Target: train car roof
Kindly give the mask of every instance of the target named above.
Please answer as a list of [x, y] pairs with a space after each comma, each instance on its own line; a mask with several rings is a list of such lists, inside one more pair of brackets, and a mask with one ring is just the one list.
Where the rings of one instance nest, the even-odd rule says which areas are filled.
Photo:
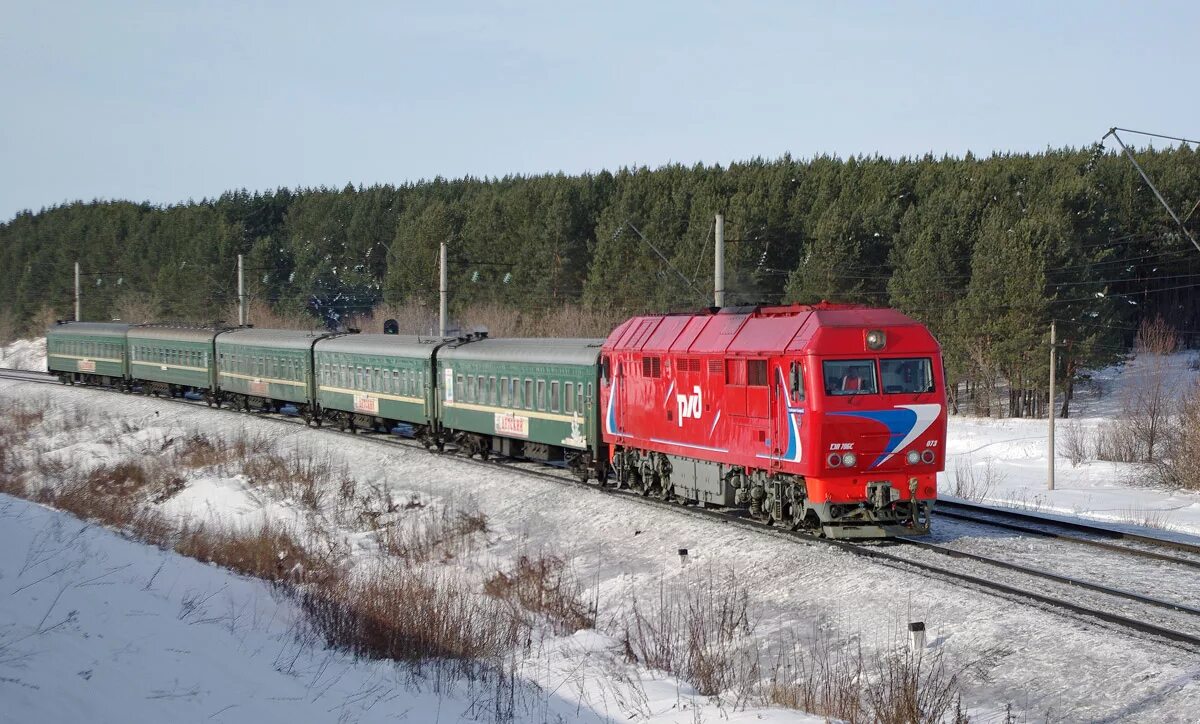
[[315, 351], [320, 352], [406, 357], [429, 358], [441, 343], [448, 341], [432, 336], [372, 334], [352, 334], [338, 336], [320, 340], [315, 347]]
[[128, 333], [128, 339], [143, 339], [173, 341], [200, 342], [207, 343], [211, 342], [213, 337], [230, 328], [216, 327], [194, 327], [170, 325], [143, 325], [131, 328]]
[[307, 331], [264, 329], [237, 329], [221, 334], [215, 338], [217, 345], [245, 345], [261, 347], [272, 347], [284, 349], [310, 349], [316, 340], [330, 333], [322, 331]]
[[109, 322], [61, 322], [47, 329], [47, 335], [64, 334], [119, 337], [124, 338], [133, 325], [127, 323]]
[[470, 360], [503, 362], [565, 364], [595, 366], [604, 340], [585, 338], [508, 338], [504, 339], [485, 339], [465, 342], [456, 346], [442, 347], [438, 352], [438, 360]]

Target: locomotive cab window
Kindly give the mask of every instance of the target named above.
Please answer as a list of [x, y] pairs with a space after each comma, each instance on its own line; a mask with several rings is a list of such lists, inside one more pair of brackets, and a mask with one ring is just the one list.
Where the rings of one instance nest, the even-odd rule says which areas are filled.
[[894, 394], [914, 394], [934, 391], [931, 360], [927, 358], [911, 358], [907, 359], [880, 359], [881, 375], [885, 393]]
[[824, 385], [826, 394], [837, 396], [878, 393], [878, 384], [873, 360], [828, 360], [823, 362], [823, 371]]

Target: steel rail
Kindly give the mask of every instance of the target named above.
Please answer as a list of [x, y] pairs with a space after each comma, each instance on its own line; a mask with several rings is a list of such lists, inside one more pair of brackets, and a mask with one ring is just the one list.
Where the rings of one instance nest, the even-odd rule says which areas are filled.
[[1092, 547], [1191, 567], [1200, 568], [1200, 560], [1184, 558], [1163, 553], [1059, 533], [1038, 528], [973, 516], [956, 512], [940, 511], [939, 517], [948, 518], [1030, 534], [1036, 536], [1064, 540]]
[[[848, 553], [899, 569], [915, 569], [951, 580], [966, 583], [985, 590], [1022, 598], [1200, 650], [1200, 635], [1194, 635], [978, 576], [889, 553], [876, 546], [820, 537], [784, 528], [770, 527], [747, 517], [743, 511], [675, 504], [654, 496], [583, 481], [571, 475], [521, 467], [522, 461], [499, 459], [478, 460], [451, 453], [444, 454], [458, 462], [494, 469], [503, 469], [530, 477], [568, 484], [600, 494], [618, 496], [623, 499], [714, 522], [735, 525], [797, 544], [805, 543], [831, 546]], [[910, 539], [900, 539], [903, 544], [929, 548], [953, 557], [975, 559], [981, 562], [1051, 579], [1057, 578], [1069, 584], [1152, 605], [1161, 605], [1184, 613], [1200, 615], [1199, 610], [1101, 586], [1023, 567]], [[322, 428], [327, 432], [385, 445], [394, 445], [419, 450], [425, 449], [423, 445], [412, 440]], [[275, 422], [309, 427], [303, 420], [276, 413], [258, 413], [259, 418]], [[203, 408], [207, 407], [203, 402], [176, 398], [154, 398], [162, 401]], [[229, 408], [206, 408], [218, 412], [239, 415], [247, 413]], [[82, 385], [83, 388], [109, 392], [120, 392], [112, 388]], [[41, 382], [57, 381], [57, 378], [42, 380], [14, 377], [23, 381]]]
[[943, 514], [948, 514], [945, 508], [969, 511], [979, 514], [991, 515], [1009, 519], [1091, 533], [1111, 538], [1123, 539], [1200, 555], [1200, 545], [1125, 531], [1101, 525], [1056, 519], [1012, 509], [939, 499], [934, 509]]

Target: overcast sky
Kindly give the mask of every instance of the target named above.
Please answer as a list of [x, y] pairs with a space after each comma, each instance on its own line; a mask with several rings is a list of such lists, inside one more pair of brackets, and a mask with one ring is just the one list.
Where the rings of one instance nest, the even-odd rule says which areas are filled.
[[593, 170], [677, 162], [723, 163], [758, 156], [963, 154], [1089, 145], [1113, 125], [1192, 137], [1200, 136], [1200, 94], [1196, 93], [1200, 2], [987, 2], [897, 3], [805, 2], [343, 2], [8, 2], [0, 6], [0, 216], [75, 199], [129, 199], [168, 203], [217, 195], [227, 189], [390, 183], [427, 178]]

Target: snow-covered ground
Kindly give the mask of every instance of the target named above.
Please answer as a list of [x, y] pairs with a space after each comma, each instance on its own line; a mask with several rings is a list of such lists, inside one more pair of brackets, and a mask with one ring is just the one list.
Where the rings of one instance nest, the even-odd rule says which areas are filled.
[[[0, 660], [0, 722], [151, 722], [184, 721], [247, 722], [450, 722], [490, 718], [487, 711], [472, 713], [491, 692], [464, 681], [433, 680], [387, 662], [361, 660], [324, 648], [305, 634], [296, 606], [265, 583], [128, 540], [112, 532], [26, 501], [0, 494]], [[614, 643], [589, 631], [556, 641], [536, 670], [543, 683], [519, 720], [601, 722], [626, 719], [617, 701], [606, 710], [600, 697], [614, 672], [600, 669]], [[646, 676], [639, 701], [628, 707], [645, 713], [644, 721], [805, 721], [789, 712], [765, 710], [723, 712], [690, 694], [688, 687], [668, 678]], [[581, 702], [580, 692], [597, 696], [597, 701]]]
[[0, 369], [19, 369], [41, 371], [46, 371], [46, 341], [44, 337], [27, 340], [18, 340], [6, 345], [0, 345]]
[[[328, 456], [363, 488], [455, 506], [472, 499], [490, 516], [483, 552], [469, 563], [493, 571], [534, 550], [560, 555], [600, 608], [597, 631], [545, 639], [518, 669], [547, 702], [524, 712], [521, 720], [804, 721], [798, 713], [772, 709], [734, 710], [729, 700], [710, 701], [675, 679], [624, 663], [617, 639], [633, 599], [652, 600], [663, 586], [696, 586], [708, 575], [732, 577], [749, 596], [756, 638], [765, 652], [782, 640], [828, 650], [862, 647], [869, 657], [902, 649], [905, 623], [923, 620], [930, 631], [928, 649], [961, 674], [963, 702], [976, 722], [1004, 721], [1005, 707], [1030, 721], [1188, 721], [1200, 705], [1200, 669], [1194, 655], [1109, 628], [927, 577], [878, 565], [817, 545], [782, 540], [624, 499], [398, 448], [233, 413], [102, 392], [0, 380], [0, 399], [26, 397], [49, 409], [48, 418], [78, 417], [84, 409], [105, 411], [82, 430], [55, 435], [53, 419], [30, 444], [45, 458], [87, 466], [154, 457], [190, 431], [268, 439], [276, 449]], [[76, 538], [105, 553], [89, 568], [69, 544], [48, 548], [61, 558], [27, 555], [46, 525], [69, 531], [74, 519], [7, 498], [0, 542], [0, 700], [20, 702], [13, 720], [54, 720], [68, 703], [83, 708], [112, 689], [87, 686], [91, 660], [146, 667], [148, 673], [128, 672], [137, 689], [121, 691], [128, 710], [105, 699], [89, 706], [100, 718], [201, 719], [232, 703], [248, 702], [213, 718], [237, 722], [277, 701], [288, 701], [266, 719], [337, 720], [400, 717], [424, 722], [435, 704], [441, 721], [467, 719], [474, 694], [464, 687], [436, 695], [411, 690], [401, 669], [316, 649], [302, 653], [299, 675], [276, 669], [280, 651], [295, 653], [292, 604], [272, 597], [267, 586], [90, 528]], [[953, 418], [945, 490], [954, 487], [956, 471], [969, 464], [991, 483], [984, 498], [1120, 520], [1157, 510], [1173, 528], [1200, 530], [1200, 495], [1139, 487], [1134, 467], [1091, 462], [1073, 468], [1059, 445], [1058, 490], [1045, 493], [1045, 421]], [[158, 508], [178, 520], [254, 523], [266, 517], [307, 526], [302, 505], [265, 494], [239, 473], [208, 470], [189, 474], [183, 489]], [[1098, 426], [1113, 413], [1122, 374], [1106, 371], [1104, 396], [1081, 393], [1075, 407], [1081, 424]], [[180, 618], [184, 600], [215, 593], [206, 622]], [[11, 660], [3, 646], [12, 640], [35, 641], [27, 658]], [[176, 633], [147, 634], [137, 622], [145, 611]], [[145, 584], [160, 564], [180, 582], [174, 588]], [[373, 549], [363, 537], [345, 533], [354, 556], [370, 556]], [[74, 610], [79, 623], [37, 633]], [[221, 677], [237, 675], [244, 685], [226, 691]], [[45, 557], [38, 575], [20, 569]], [[690, 564], [681, 566], [679, 548], [688, 548]], [[1178, 376], [1193, 374], [1180, 356]], [[50, 573], [47, 582], [16, 590]], [[61, 588], [65, 600], [50, 607]]]
[[[1123, 401], [1146, 379], [1152, 360], [1135, 359], [1124, 365], [1103, 370], [1092, 377], [1092, 382], [1077, 390], [1069, 419], [1056, 419], [1056, 455], [1055, 490], [1048, 490], [1048, 422], [1044, 419], [990, 419], [955, 415], [949, 419], [947, 468], [939, 487], [944, 496], [961, 484], [966, 497], [982, 502], [1031, 508], [1042, 512], [1068, 514], [1113, 522], [1145, 524], [1200, 536], [1200, 492], [1154, 488], [1150, 471], [1138, 465], [1089, 460], [1074, 465], [1069, 458], [1068, 436], [1075, 434], [1092, 441], [1102, 426], [1121, 420]], [[1197, 382], [1199, 372], [1193, 369], [1196, 352], [1174, 354], [1162, 361], [1162, 373], [1170, 390], [1170, 404]]]

